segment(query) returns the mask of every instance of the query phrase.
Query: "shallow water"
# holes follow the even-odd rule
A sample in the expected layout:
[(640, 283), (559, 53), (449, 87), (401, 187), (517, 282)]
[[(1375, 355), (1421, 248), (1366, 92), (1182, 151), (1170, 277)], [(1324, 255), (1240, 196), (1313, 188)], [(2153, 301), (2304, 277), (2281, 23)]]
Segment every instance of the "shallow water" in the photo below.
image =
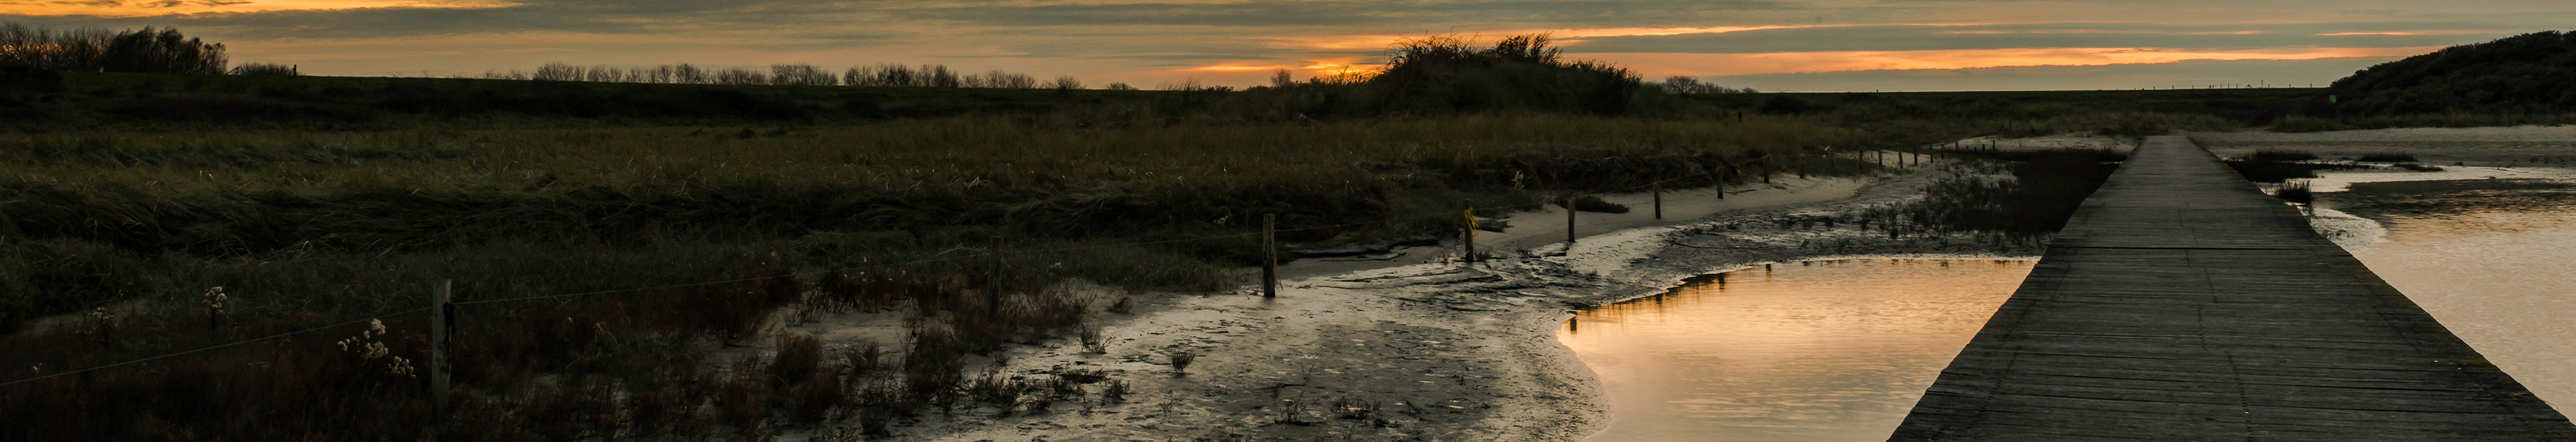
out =
[(2384, 279), (2423, 307), (2461, 338), (2563, 413), (2576, 413), (2576, 334), (2576, 272), (2576, 182), (2543, 178), (2446, 181), (2358, 183), (2345, 192), (2317, 193), (2318, 207), (2352, 217), (2323, 216), (2316, 223), (2322, 233), (2347, 232), (2337, 241)]
[(2002, 260), (1913, 260), (1867, 259), (1775, 264), (1696, 278), (1666, 293), (1584, 311), (1560, 327), (1557, 337), (1599, 376), (1613, 419), (1608, 429), (1588, 439), (1595, 441), (1884, 441), (1924, 391), (2030, 271), (2035, 262)]

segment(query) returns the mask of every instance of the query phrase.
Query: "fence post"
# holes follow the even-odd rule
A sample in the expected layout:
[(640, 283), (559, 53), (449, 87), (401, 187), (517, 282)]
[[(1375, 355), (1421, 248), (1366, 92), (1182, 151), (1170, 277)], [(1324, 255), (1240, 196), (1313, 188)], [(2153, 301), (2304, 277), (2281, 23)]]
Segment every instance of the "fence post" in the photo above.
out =
[(1769, 160), (1769, 156), (1766, 152), (1761, 158), (1760, 163), (1763, 183), (1770, 184), (1772, 172), (1771, 165)]
[(1570, 192), (1564, 201), (1567, 212), (1567, 252), (1569, 255), (1577, 238), (1575, 230), (1576, 224), (1575, 196)]
[(1264, 298), (1275, 298), (1277, 285), (1277, 254), (1275, 238), (1275, 214), (1265, 214), (1263, 220), (1263, 231), (1262, 238), (1264, 255), (1263, 260)]
[(1715, 187), (1718, 199), (1724, 200), (1726, 195), (1724, 190), (1726, 185), (1730, 183), (1732, 174), (1734, 170), (1734, 166), (1730, 165), (1725, 169), (1717, 171), (1718, 177)]
[(1001, 301), (1003, 265), (1002, 251), (1004, 240), (1002, 236), (992, 236), (990, 240), (989, 252), (991, 260), (986, 293), (988, 314), (997, 314)]
[(1462, 235), (1463, 253), (1461, 257), (1462, 265), (1471, 267), (1476, 260), (1474, 239), (1478, 231), (1473, 213), (1473, 204), (1467, 200), (1462, 199), (1461, 203), (1465, 208), (1462, 214), (1466, 219), (1465, 229)]
[(1663, 209), (1660, 185), (1653, 186), (1652, 194), (1654, 210), (1654, 219), (1660, 220), (1663, 219)]
[(434, 282), (431, 297), (431, 318), (429, 322), (431, 346), (430, 371), (430, 387), (434, 409), (444, 410), (447, 406), (452, 368), (450, 350), (452, 339), (451, 332), (454, 316), (451, 292), (452, 281), (443, 279)]

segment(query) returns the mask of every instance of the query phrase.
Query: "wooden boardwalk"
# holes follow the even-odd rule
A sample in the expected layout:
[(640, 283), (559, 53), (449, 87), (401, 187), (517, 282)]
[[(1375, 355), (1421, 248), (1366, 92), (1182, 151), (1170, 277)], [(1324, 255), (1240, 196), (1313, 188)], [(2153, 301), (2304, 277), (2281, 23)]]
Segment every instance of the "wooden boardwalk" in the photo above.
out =
[(2089, 199), (2018, 290), (1944, 372), (1894, 433), (1893, 441), (2075, 441), (2079, 440), (2266, 441), (2576, 440), (2576, 426), (2484, 358), (2340, 248), (2313, 232), (2297, 211), (2262, 193), (2183, 137), (2152, 137)]

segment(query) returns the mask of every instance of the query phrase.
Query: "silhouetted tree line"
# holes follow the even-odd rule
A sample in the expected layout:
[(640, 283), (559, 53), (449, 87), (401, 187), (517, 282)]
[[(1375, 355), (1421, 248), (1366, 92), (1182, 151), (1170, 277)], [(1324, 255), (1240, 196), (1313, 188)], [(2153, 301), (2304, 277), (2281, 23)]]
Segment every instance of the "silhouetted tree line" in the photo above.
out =
[(1704, 83), (1692, 77), (1678, 75), (1669, 77), (1657, 86), (1670, 93), (1679, 94), (1752, 93), (1760, 92), (1752, 88), (1731, 88), (1709, 83)]
[(2451, 47), (2435, 52), (2372, 66), (2334, 83), (2331, 90), (2341, 103), (2334, 105), (2349, 113), (2400, 114), (2464, 111), (2475, 112), (2576, 111), (2576, 34), (2547, 31), (2509, 37), (2489, 42)]
[(814, 66), (802, 64), (776, 64), (765, 71), (738, 67), (714, 68), (681, 63), (654, 67), (581, 66), (558, 62), (545, 65), (532, 72), (520, 71), (487, 71), (481, 78), (496, 79), (633, 83), (755, 85), (947, 87), (1031, 89), (1035, 88), (1080, 89), (1083, 83), (1074, 76), (1062, 76), (1050, 81), (1042, 81), (1033, 76), (996, 70), (983, 73), (962, 74), (943, 65), (929, 64), (916, 67), (898, 64), (883, 64), (866, 67), (853, 67), (837, 75)]
[(0, 23), (0, 68), (19, 70), (209, 74), (224, 74), (228, 63), (224, 45), (187, 37), (174, 28), (146, 28), (116, 32), (93, 28), (58, 31), (15, 23)]

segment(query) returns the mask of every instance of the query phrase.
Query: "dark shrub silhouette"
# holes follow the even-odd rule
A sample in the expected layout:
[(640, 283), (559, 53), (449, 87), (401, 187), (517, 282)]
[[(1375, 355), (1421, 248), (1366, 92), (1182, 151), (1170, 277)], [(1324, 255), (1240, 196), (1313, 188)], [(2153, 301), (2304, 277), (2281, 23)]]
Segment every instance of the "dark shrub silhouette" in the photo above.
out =
[(2367, 68), (2334, 83), (2332, 89), (2343, 111), (2376, 114), (2403, 114), (2449, 112), (2515, 112), (2576, 110), (2576, 73), (2576, 34), (2548, 31), (2520, 35), (2483, 43), (2453, 47)]
[(1507, 37), (1488, 49), (1473, 49), (1468, 41), (1444, 35), (1400, 41), (1394, 48), (1384, 71), (1363, 83), (1379, 92), (1381, 107), (1388, 111), (1432, 113), (1514, 110), (1567, 111), (1609, 115), (1628, 113), (1635, 95), (1648, 90), (1638, 75), (1626, 69), (1591, 61), (1565, 61), (1545, 33)]

